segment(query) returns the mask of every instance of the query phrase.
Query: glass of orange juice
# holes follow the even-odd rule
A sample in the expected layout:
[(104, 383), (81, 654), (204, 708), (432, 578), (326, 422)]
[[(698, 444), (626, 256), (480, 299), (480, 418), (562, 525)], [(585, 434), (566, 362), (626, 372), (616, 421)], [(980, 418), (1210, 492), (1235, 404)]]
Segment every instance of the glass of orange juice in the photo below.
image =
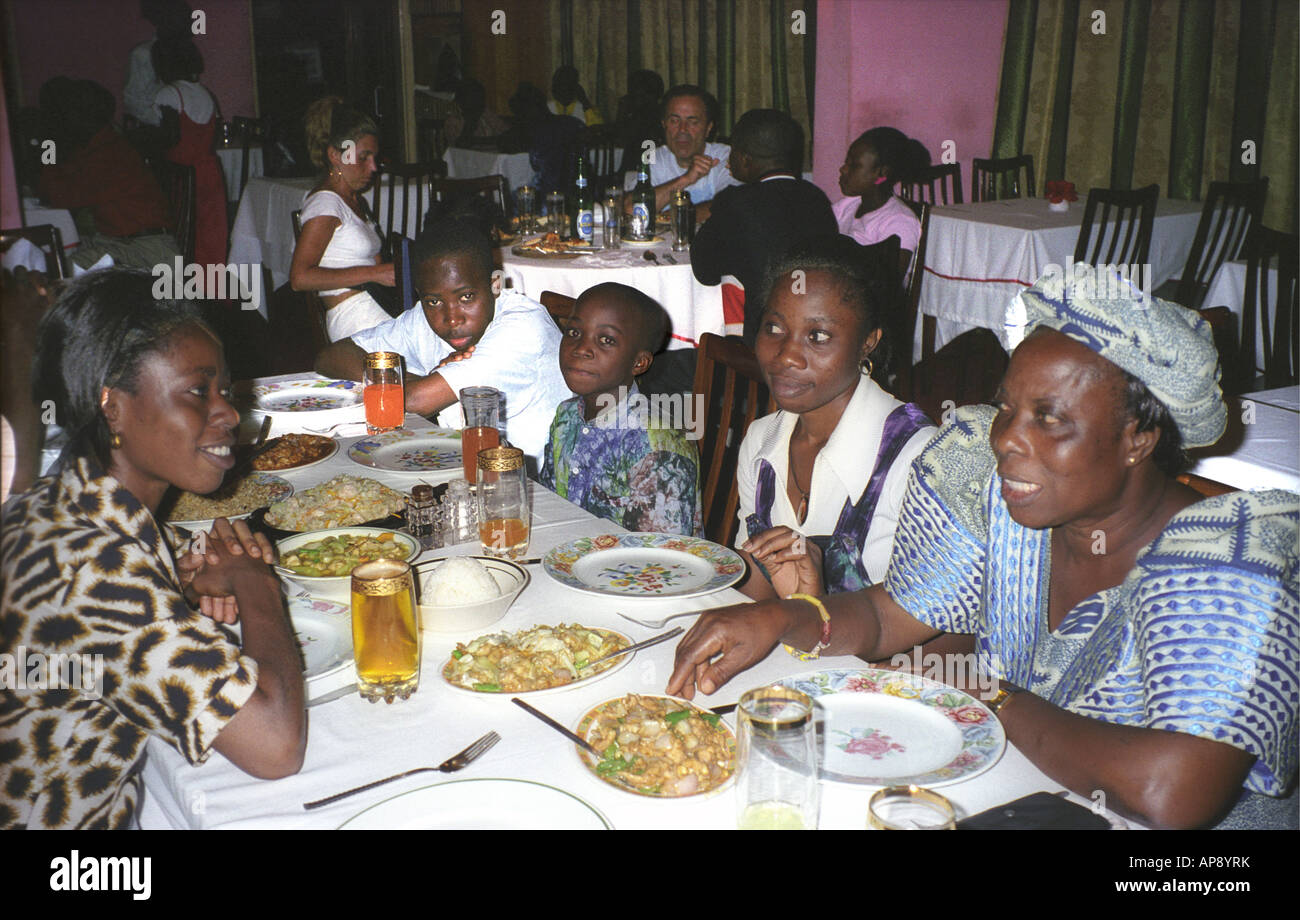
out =
[(466, 480), (472, 488), (477, 480), (477, 459), (480, 451), (500, 446), (500, 435), (499, 428), (501, 392), (493, 387), (475, 386), (461, 389), (459, 393), (464, 419), (462, 435), (463, 466)]
[(530, 530), (530, 512), (527, 483), (522, 450), (511, 447), (496, 447), (478, 452), (478, 480), (477, 495), (479, 531), (485, 555), (516, 560), (526, 556)]
[(404, 389), (400, 355), (395, 352), (375, 352), (367, 354), (363, 379), (363, 398), (368, 433), (374, 434), (401, 428), (404, 421)]

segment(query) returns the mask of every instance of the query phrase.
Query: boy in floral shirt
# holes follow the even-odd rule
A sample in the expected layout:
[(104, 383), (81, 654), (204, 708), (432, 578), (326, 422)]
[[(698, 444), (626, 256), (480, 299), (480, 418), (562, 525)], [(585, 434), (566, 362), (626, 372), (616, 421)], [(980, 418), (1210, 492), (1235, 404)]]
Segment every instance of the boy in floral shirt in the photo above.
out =
[(635, 378), (647, 369), (668, 331), (668, 316), (652, 298), (626, 285), (608, 282), (589, 289), (579, 297), (561, 338), (559, 364), (566, 383), (577, 396), (558, 405), (545, 450), (540, 481), (564, 498), (629, 530), (702, 536), (697, 449), (675, 419), (662, 417), (662, 403), (649, 403), (635, 386)]

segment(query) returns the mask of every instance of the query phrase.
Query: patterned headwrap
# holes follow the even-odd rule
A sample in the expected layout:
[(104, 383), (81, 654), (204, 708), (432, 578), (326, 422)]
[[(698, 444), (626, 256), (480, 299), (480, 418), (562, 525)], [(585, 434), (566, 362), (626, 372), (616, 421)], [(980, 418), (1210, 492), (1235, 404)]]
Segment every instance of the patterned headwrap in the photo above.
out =
[(1034, 329), (1041, 325), (1064, 333), (1142, 381), (1165, 406), (1180, 430), (1185, 448), (1215, 444), (1226, 428), (1227, 410), (1219, 385), (1218, 356), (1208, 323), (1195, 312), (1146, 294), (1123, 278), (1098, 269), (1073, 273), (1070, 278), (1050, 271), (1014, 300), (1008, 309), (1004, 340), (1010, 352)]

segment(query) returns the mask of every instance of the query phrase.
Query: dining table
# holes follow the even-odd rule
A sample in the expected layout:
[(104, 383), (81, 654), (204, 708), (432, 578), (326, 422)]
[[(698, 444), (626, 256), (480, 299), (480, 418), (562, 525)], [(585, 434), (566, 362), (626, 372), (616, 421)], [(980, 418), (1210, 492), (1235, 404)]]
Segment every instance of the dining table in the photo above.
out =
[(1244, 490), (1254, 491), (1276, 489), (1300, 492), (1300, 386), (1290, 386), (1229, 397), (1228, 430), (1217, 444), (1191, 452), (1193, 474)]
[[(914, 339), (913, 360), (921, 360), (920, 315), (936, 317), (935, 349), (970, 329), (984, 328), (1000, 334), (1005, 327), (1007, 308), (1017, 294), (1038, 281), (1050, 263), (1065, 271), (1072, 261), (1083, 218), (1083, 202), (1072, 203), (1066, 211), (1052, 211), (1046, 198), (1018, 198), (931, 207), (922, 286), (918, 306), (918, 333)], [(1201, 202), (1161, 198), (1157, 205), (1150, 248), (1151, 290), (1181, 271), (1190, 252), (1201, 210)]]
[[(420, 686), (408, 699), (388, 704), (367, 702), (353, 692), (309, 709), (306, 757), (298, 774), (274, 781), (251, 778), (217, 752), (194, 767), (165, 742), (149, 740), (140, 823), (143, 828), (333, 829), (349, 823), (436, 827), (586, 826), (625, 829), (727, 829), (737, 827), (735, 782), (703, 794), (679, 798), (638, 795), (604, 782), (582, 764), (574, 743), (513, 704), (508, 693), (482, 693), (455, 687), (441, 677), (453, 649), (480, 634), (564, 623), (616, 630), (635, 642), (661, 633), (621, 618), (620, 611), (642, 619), (684, 614), (674, 624), (689, 627), (701, 611), (746, 600), (734, 587), (682, 598), (620, 597), (577, 590), (548, 575), (542, 565), (526, 565), (529, 582), (502, 619), (486, 630), (463, 633), (423, 633)], [(672, 672), (675, 641), (641, 650), (623, 664), (586, 681), (521, 696), (571, 730), (594, 706), (629, 693), (662, 694)], [(1059, 792), (1061, 788), (1009, 743), (990, 750), (978, 770), (935, 786), (963, 817), (1039, 791)], [(582, 537), (617, 536), (624, 531), (534, 483), (529, 557), (538, 557)], [(869, 665), (849, 655), (804, 662), (779, 649), (695, 704), (706, 708), (736, 702), (746, 690), (815, 673), (864, 671)], [(343, 410), (337, 454), (314, 466), (279, 474), (300, 490), (342, 473), (366, 476), (403, 491), (423, 480), (436, 484), (459, 475), (455, 470), (419, 474), (373, 469), (349, 459), (349, 449), (365, 436)], [(879, 787), (850, 778), (820, 780), (820, 829), (863, 829), (867, 826), (868, 800)], [(500, 733), (501, 741), (459, 773), (409, 776), (311, 811), (304, 804), (415, 767), (438, 765), (489, 731)], [(344, 670), (306, 682), (309, 700), (356, 681), (350, 662)], [(476, 542), (426, 550), (415, 560), (478, 554)], [(314, 426), (276, 413), (271, 434)], [(502, 815), (501, 790), (521, 794), (519, 810)], [(429, 427), (424, 419), (408, 414), (405, 425), (418, 434)], [(247, 409), (242, 416), (246, 432), (256, 427), (261, 415)], [(260, 385), (293, 382), (301, 374), (253, 381)], [(1001, 731), (993, 715), (977, 713), (994, 733)], [(1091, 802), (1071, 793), (1070, 799), (1085, 806)], [(556, 799), (569, 807), (550, 811)], [(1124, 820), (1111, 816), (1112, 826), (1125, 826)], [(735, 713), (722, 720), (734, 729)], [(346, 630), (348, 614), (338, 613)]]
[(533, 184), (534, 174), (528, 151), (512, 153), (456, 147), (448, 147), (442, 156), (447, 168), (447, 179), (479, 178), (485, 176), (500, 175), (504, 177), (511, 192), (523, 185)]
[[(243, 163), (244, 149), (239, 146), (218, 146), (215, 151), (222, 168), (227, 194), (227, 201), (236, 202), (240, 197), (241, 182), (243, 175)], [(264, 164), (263, 149), (261, 145), (249, 146), (248, 155), (248, 179), (264, 176)]]
[[(691, 267), (689, 250), (672, 251), (671, 234), (664, 232), (650, 245), (622, 242), (617, 249), (594, 248), (577, 254), (539, 255), (520, 254), (515, 247), (503, 247), (503, 269), (510, 286), (536, 301), (547, 291), (573, 297), (598, 284), (613, 282), (625, 284), (644, 292), (663, 306), (671, 321), (668, 349), (696, 348), (702, 333), (726, 334), (721, 285), (705, 285), (696, 280)], [(595, 233), (596, 246), (602, 245), (603, 229)]]

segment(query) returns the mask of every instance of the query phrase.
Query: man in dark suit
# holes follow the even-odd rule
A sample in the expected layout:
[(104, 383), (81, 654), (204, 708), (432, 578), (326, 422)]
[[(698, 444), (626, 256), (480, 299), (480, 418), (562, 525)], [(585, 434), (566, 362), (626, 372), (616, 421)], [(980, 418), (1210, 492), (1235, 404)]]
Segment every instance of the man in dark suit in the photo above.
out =
[(834, 235), (839, 231), (828, 198), (819, 188), (800, 177), (804, 142), (802, 128), (787, 114), (771, 109), (755, 109), (745, 113), (734, 126), (729, 166), (733, 176), (744, 184), (722, 190), (713, 200), (710, 218), (698, 230), (691, 245), (691, 259), (695, 277), (703, 284), (719, 284), (724, 275), (734, 275), (745, 288), (743, 341), (753, 346), (766, 292), (760, 289), (768, 268), (796, 243), (814, 236)]

